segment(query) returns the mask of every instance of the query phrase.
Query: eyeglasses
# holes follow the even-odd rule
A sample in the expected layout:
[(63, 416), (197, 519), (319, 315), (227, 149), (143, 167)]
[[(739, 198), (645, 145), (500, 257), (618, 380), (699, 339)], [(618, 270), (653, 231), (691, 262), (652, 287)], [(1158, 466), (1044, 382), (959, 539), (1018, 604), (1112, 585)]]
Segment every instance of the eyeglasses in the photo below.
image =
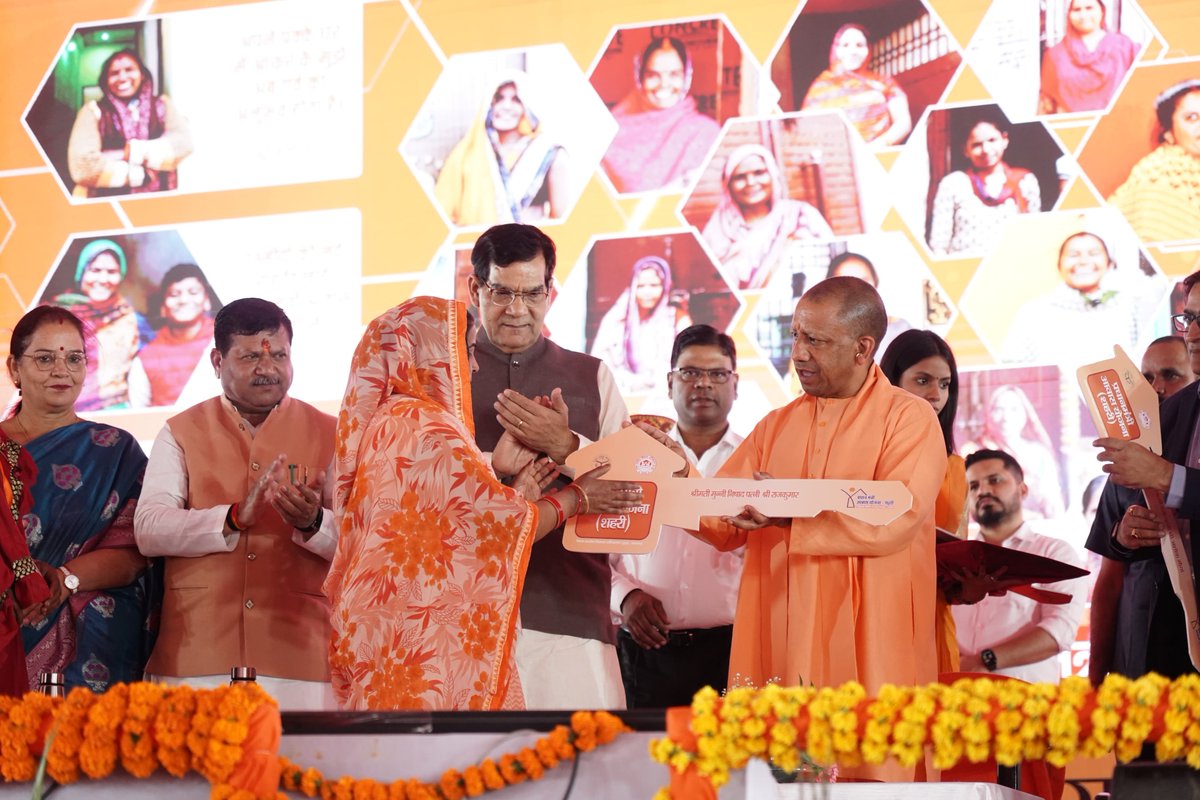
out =
[(714, 384), (725, 384), (734, 373), (732, 370), (722, 369), (711, 369), (684, 368), (675, 370), (670, 373), (675, 375), (685, 383), (694, 383), (698, 381), (703, 377), (707, 377), (710, 382)]
[(63, 354), (56, 354), (41, 352), (31, 355), (25, 354), (20, 357), (30, 359), (40, 372), (50, 372), (61, 358), (68, 372), (79, 372), (85, 368), (87, 361), (86, 354), (76, 351)]
[(520, 298), (527, 307), (538, 307), (548, 299), (548, 292), (543, 288), (527, 291), (516, 291), (487, 283), (486, 286), (489, 292), (492, 304), (504, 307), (511, 306), (516, 299)]
[(1171, 318), (1175, 329), (1180, 332), (1187, 332), (1192, 323), (1200, 320), (1200, 315), (1195, 314), (1188, 312), (1172, 315)]

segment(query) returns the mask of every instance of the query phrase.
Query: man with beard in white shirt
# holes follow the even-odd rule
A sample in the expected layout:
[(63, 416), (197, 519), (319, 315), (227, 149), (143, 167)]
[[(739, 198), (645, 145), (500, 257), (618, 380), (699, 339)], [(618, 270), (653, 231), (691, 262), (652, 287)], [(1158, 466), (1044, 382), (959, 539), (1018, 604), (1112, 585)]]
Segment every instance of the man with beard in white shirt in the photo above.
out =
[[(1058, 654), (1071, 648), (1085, 605), (1087, 588), (1086, 576), (1040, 586), (1072, 597), (1067, 604), (1046, 604), (1011, 591), (1001, 596), (989, 596), (974, 605), (956, 605), (951, 609), (956, 623), (962, 672), (993, 672), (1037, 683), (1059, 683)], [(1008, 452), (984, 449), (966, 456), (969, 510), (979, 525), (978, 538), (996, 545), (1084, 567), (1083, 557), (1064, 541), (1035, 533), (1023, 517), (1022, 504), (1028, 493), (1021, 467)]]

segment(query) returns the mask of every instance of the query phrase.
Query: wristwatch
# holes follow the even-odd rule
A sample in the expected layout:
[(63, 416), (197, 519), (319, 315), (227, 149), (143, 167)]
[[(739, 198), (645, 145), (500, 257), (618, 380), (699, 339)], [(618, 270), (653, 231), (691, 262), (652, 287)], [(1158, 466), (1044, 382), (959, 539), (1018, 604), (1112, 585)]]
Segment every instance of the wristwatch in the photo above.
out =
[(77, 593), (80, 583), (78, 576), (73, 573), (64, 565), (59, 567), (64, 576), (64, 586), (73, 594)]
[(985, 668), (990, 672), (994, 672), (997, 668), (997, 660), (996, 655), (991, 648), (981, 651), (980, 658)]

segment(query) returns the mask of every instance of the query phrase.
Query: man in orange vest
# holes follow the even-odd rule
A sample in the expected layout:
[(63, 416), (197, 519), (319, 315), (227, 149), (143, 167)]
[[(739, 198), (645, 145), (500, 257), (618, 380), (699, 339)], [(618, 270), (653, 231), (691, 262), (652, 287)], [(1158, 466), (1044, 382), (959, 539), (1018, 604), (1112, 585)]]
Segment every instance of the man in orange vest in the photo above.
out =
[(135, 535), (142, 554), (165, 559), (165, 587), (160, 632), (147, 668), (147, 678), (198, 685), (227, 683), (232, 666), (255, 667), (259, 681), (285, 708), (334, 709), (327, 655), (331, 635), (328, 603), (321, 589), (337, 540), (324, 475), (333, 455), (335, 418), (287, 395), (293, 376), (291, 357), (292, 324), (277, 305), (254, 297), (228, 303), (216, 316), (211, 360), (223, 392), (171, 418), (155, 440), (135, 518)]

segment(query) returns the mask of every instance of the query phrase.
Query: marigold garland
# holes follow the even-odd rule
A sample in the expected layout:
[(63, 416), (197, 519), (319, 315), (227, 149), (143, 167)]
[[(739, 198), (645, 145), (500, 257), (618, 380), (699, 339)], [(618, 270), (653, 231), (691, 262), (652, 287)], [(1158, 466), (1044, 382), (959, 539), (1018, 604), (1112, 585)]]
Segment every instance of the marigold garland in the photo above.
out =
[(495, 759), (486, 759), (477, 766), (470, 766), (463, 770), (447, 770), (436, 783), (423, 783), (416, 779), (400, 780), (387, 784), (344, 776), (336, 781), (330, 781), (314, 768), (304, 769), (284, 757), (279, 758), (283, 766), (280, 785), (283, 789), (326, 800), (369, 798), (383, 800), (459, 800), (465, 797), (474, 797), (526, 781), (540, 779), (547, 769), (552, 769), (562, 761), (574, 759), (578, 752), (586, 752), (612, 741), (620, 734), (629, 730), (617, 716), (603, 711), (593, 712), (579, 711), (572, 714), (569, 726), (559, 725), (531, 746)]
[[(283, 794), (257, 795), (230, 780), (242, 758), (242, 744), (247, 739), (251, 717), (261, 705), (275, 701), (255, 683), (199, 691), (185, 686), (138, 683), (113, 685), (103, 696), (75, 687), (66, 698), (53, 698), (33, 692), (20, 699), (0, 696), (0, 773), (6, 781), (32, 781), (48, 732), (55, 733), (46, 758), (48, 775), (61, 785), (77, 781), (82, 774), (97, 780), (110, 775), (118, 765), (135, 777), (150, 777), (160, 767), (176, 777), (193, 770), (210, 780), (213, 800), (275, 800)], [(544, 776), (546, 770), (613, 740), (628, 729), (620, 719), (608, 712), (579, 712), (526, 749), (459, 770), (449, 769), (433, 784), (410, 778), (389, 783), (344, 776), (332, 782), (314, 768), (304, 769), (280, 756), (280, 788), (327, 800), (458, 800)]]
[[(241, 745), (247, 734), (247, 720), (257, 707), (276, 702), (256, 684), (205, 690), (149, 683), (113, 684), (105, 694), (97, 695), (82, 686), (74, 689), (63, 699), (32, 692), (21, 698), (0, 697), (0, 775), (7, 781), (31, 781), (49, 733), (54, 733), (46, 759), (48, 775), (59, 784), (71, 784), (84, 775), (92, 779), (104, 779), (119, 766), (126, 772), (137, 777), (150, 777), (160, 766), (177, 777), (195, 769), (213, 783), (212, 796), (221, 800), (263, 800), (245, 789), (225, 782), (242, 757)], [(273, 792), (265, 797), (273, 799), (279, 796)]]
[[(934, 766), (945, 769), (964, 761), (979, 763), (992, 759), (1005, 766), (1041, 759), (1060, 767), (1079, 755), (1100, 756), (1113, 751), (1122, 763), (1134, 759), (1150, 741), (1160, 762), (1184, 758), (1195, 768), (1200, 768), (1200, 676), (1192, 674), (1171, 681), (1154, 674), (1131, 680), (1111, 673), (1094, 692), (1085, 678), (1071, 677), (1056, 685), (987, 678), (963, 678), (950, 685), (932, 684), (921, 687), (883, 686), (877, 697), (868, 698), (861, 685), (853, 682), (834, 688), (764, 686), (731, 690), (722, 698), (709, 688), (694, 696), (690, 729), (696, 740), (693, 750), (668, 737), (650, 742), (650, 755), (680, 777), (691, 768), (718, 788), (752, 757), (764, 758), (779, 769), (792, 772), (805, 756), (822, 765), (880, 764), (890, 755), (906, 766), (914, 766), (928, 747), (932, 750)], [(670, 800), (672, 791), (664, 786), (654, 800)]]

